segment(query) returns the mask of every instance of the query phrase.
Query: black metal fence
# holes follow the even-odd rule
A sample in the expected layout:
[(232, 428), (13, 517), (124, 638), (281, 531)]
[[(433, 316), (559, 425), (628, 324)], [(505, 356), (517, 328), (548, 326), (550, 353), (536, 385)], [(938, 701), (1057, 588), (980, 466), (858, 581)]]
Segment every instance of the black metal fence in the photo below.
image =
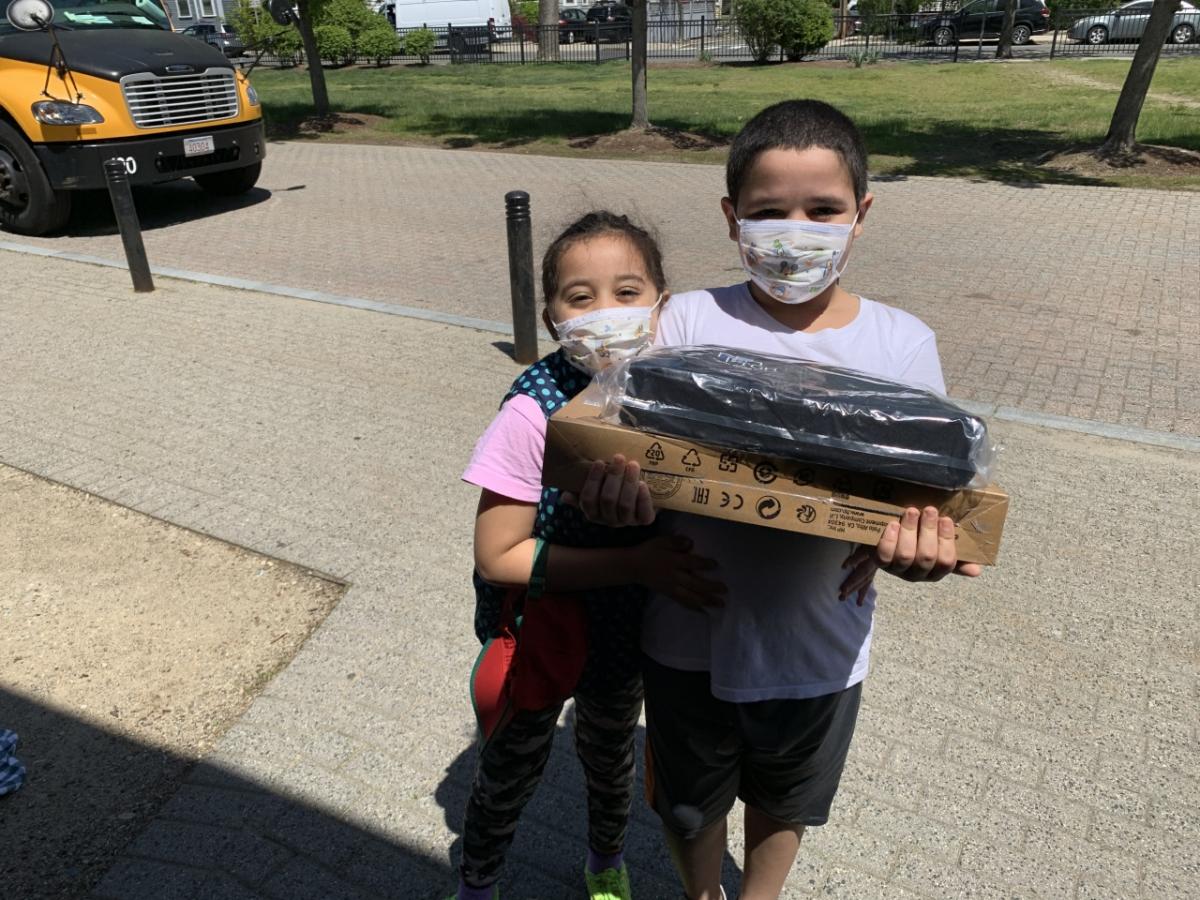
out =
[[(823, 46), (799, 57), (805, 60), (843, 60), (859, 66), (887, 59), (916, 59), (954, 61), (993, 58), (1002, 19), (992, 15), (969, 18), (934, 11), (900, 15), (834, 17), (834, 37)], [(560, 63), (597, 63), (630, 59), (632, 36), (629, 23), (576, 22), (546, 29), (547, 53), (539, 49), (539, 27), (522, 23), (500, 27), (427, 26), (436, 41), (429, 62), (513, 64)], [(1137, 16), (1094, 10), (1056, 10), (1049, 19), (1040, 19), (1027, 29), (1024, 42), (1012, 47), (1015, 58), (1133, 55), (1140, 32)], [(731, 18), (702, 16), (683, 18), (655, 18), (648, 23), (648, 54), (650, 61), (752, 61), (756, 55)], [(1200, 53), (1200, 9), (1179, 11), (1163, 52), (1173, 54)], [(385, 59), (357, 58), (357, 63), (411, 63), (425, 61), (410, 51), (409, 35), (427, 29), (398, 29), (401, 52)], [(260, 62), (284, 66), (299, 64), (300, 58), (278, 59), (267, 53)], [(766, 59), (780, 61), (791, 58), (782, 48), (773, 47)]]
[[(1129, 13), (1116, 10), (1066, 10), (1058, 9), (1053, 12), (1050, 57), (1102, 56), (1127, 56), (1133, 54), (1149, 17), (1148, 13)], [(1200, 10), (1181, 8), (1176, 14), (1163, 49), (1164, 54), (1200, 54)]]

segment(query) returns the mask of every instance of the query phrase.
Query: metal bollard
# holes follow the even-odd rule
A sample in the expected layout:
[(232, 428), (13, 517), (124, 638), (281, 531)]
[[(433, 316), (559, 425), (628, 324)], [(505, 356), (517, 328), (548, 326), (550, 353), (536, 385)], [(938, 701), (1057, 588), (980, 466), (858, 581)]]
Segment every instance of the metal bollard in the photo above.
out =
[(523, 191), (511, 191), (505, 195), (511, 298), (512, 305), (515, 361), (522, 364), (529, 364), (536, 361), (539, 355), (534, 277), (534, 270), (529, 193)]
[(155, 289), (145, 249), (125, 163), (122, 159), (114, 158), (105, 162), (104, 171), (114, 212), (122, 240), (135, 292), (151, 292)]

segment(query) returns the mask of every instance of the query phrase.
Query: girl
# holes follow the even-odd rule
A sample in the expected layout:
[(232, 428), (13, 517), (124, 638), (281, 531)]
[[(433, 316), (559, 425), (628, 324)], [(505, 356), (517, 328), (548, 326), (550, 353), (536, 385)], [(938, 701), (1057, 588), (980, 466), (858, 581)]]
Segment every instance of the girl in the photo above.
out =
[[(635, 779), (634, 737), (642, 702), (639, 638), (646, 586), (692, 602), (716, 602), (721, 587), (700, 574), (712, 564), (689, 554), (687, 544), (670, 537), (653, 537), (647, 529), (608, 529), (590, 524), (553, 489), (540, 484), (547, 418), (581, 390), (610, 362), (633, 354), (651, 342), (659, 310), (667, 298), (661, 253), (650, 235), (624, 217), (601, 211), (589, 213), (570, 226), (550, 245), (543, 260), (544, 323), (561, 348), (527, 369), (508, 392), (500, 411), (479, 442), (463, 479), (482, 488), (475, 529), (476, 633), (485, 644), (524, 611), (514, 666), (530, 655), (556, 657), (560, 681), (564, 648), (579, 647), (577, 668), (560, 694), (549, 693), (544, 703), (515, 703), (516, 711), (481, 741), (477, 771), (465, 817), (458, 900), (494, 900), (504, 857), (512, 841), (520, 813), (536, 787), (545, 766), (565, 695), (575, 697), (576, 747), (587, 781), (589, 850), (583, 876), (591, 900), (630, 900), (629, 880), (622, 854)], [(638, 480), (638, 465), (624, 465), (628, 497)], [(582, 641), (571, 633), (571, 609), (577, 609)], [(635, 496), (648, 506), (650, 496), (641, 484)], [(522, 610), (509, 608), (517, 587)], [(543, 658), (533, 668), (546, 672)]]

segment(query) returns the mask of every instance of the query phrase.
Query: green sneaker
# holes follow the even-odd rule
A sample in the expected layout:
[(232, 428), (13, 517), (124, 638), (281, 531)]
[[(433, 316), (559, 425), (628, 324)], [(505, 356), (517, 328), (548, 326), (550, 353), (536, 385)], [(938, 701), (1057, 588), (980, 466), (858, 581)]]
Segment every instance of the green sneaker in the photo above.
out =
[(632, 900), (630, 883), (626, 865), (623, 863), (619, 869), (609, 868), (593, 874), (585, 866), (584, 875), (590, 900)]

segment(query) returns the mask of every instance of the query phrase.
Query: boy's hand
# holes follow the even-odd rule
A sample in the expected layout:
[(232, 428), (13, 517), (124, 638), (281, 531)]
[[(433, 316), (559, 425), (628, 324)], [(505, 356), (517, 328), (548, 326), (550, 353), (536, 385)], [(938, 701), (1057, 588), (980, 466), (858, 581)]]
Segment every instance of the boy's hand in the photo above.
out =
[(578, 507), (590, 521), (611, 527), (644, 526), (654, 523), (656, 513), (648, 488), (640, 478), (640, 466), (635, 462), (629, 462), (619, 453), (607, 464), (602, 461), (593, 462), (590, 472), (578, 495), (564, 493), (563, 502)]
[(949, 517), (938, 517), (936, 507), (927, 507), (923, 510), (908, 508), (899, 522), (889, 524), (876, 548), (860, 547), (852, 553), (844, 565), (853, 569), (842, 585), (840, 600), (856, 595), (860, 606), (876, 570), (881, 569), (909, 581), (938, 581), (952, 573), (972, 578), (982, 574), (982, 566), (975, 563), (960, 563), (957, 558), (957, 549), (954, 536), (954, 521)]
[(900, 522), (890, 524), (876, 548), (876, 556), (881, 569), (910, 581), (937, 581), (952, 573), (974, 578), (982, 573), (982, 566), (974, 563), (958, 563), (954, 521), (948, 516), (939, 517), (936, 507), (926, 507), (922, 512), (913, 507), (906, 510)]
[(725, 606), (726, 585), (700, 574), (717, 569), (716, 561), (692, 554), (692, 542), (683, 536), (663, 535), (646, 541), (634, 548), (634, 568), (637, 581), (693, 610)]

